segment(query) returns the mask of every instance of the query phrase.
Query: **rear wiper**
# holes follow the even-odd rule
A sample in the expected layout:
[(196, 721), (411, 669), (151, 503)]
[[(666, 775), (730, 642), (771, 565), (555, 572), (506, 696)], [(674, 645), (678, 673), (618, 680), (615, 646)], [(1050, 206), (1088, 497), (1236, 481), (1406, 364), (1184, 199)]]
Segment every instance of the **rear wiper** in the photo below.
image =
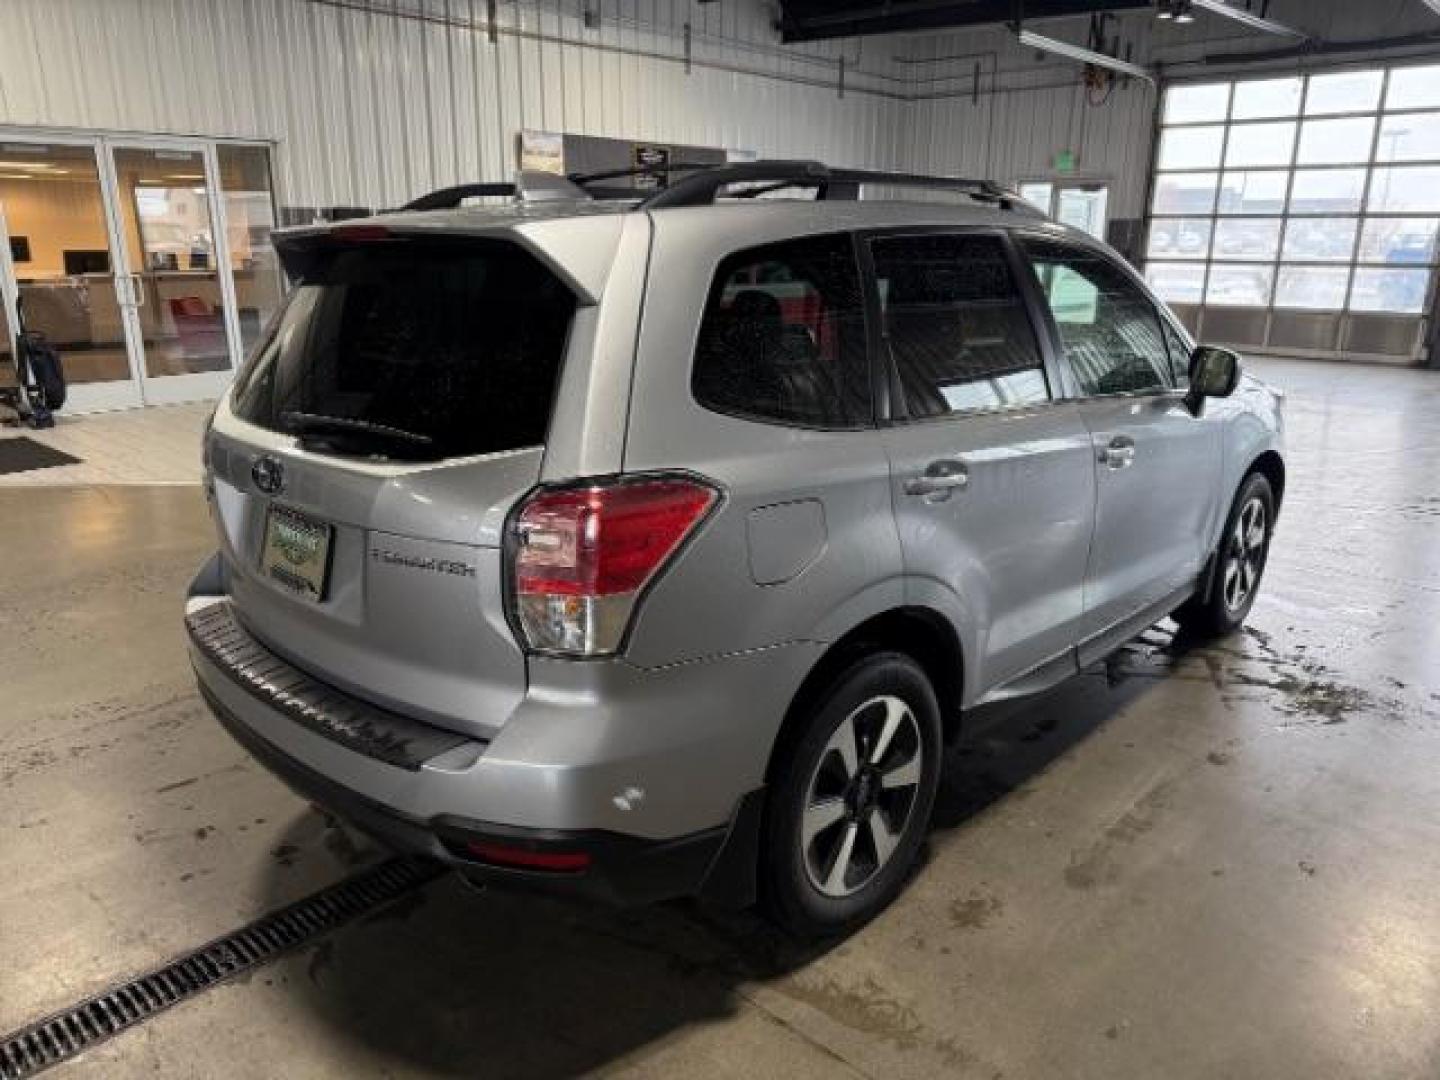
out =
[(434, 441), (431, 437), (390, 426), (359, 419), (329, 416), (289, 410), (280, 415), (281, 425), (289, 432), (301, 436), (334, 436), (342, 438), (371, 438), (395, 444), (399, 443), (415, 451), (423, 451), (433, 447)]

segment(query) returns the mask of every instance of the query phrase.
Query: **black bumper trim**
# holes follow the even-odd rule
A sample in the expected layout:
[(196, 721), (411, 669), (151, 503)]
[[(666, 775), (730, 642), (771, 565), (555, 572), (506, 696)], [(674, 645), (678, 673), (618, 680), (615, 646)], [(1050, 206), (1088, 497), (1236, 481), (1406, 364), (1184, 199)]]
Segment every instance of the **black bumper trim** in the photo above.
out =
[(482, 742), (393, 713), (347, 694), (302, 672), (259, 643), (238, 621), (229, 602), (222, 600), (185, 616), (188, 635), (200, 653), (246, 693), (312, 731), (371, 758), (412, 771), (437, 755), (467, 744), (486, 745)]

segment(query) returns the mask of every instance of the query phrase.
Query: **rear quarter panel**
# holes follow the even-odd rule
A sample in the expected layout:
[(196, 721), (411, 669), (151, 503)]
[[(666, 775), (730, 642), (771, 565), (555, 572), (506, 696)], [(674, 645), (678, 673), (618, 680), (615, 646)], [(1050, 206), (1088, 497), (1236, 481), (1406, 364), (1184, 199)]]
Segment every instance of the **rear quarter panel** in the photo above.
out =
[[(699, 406), (690, 392), (692, 361), (707, 291), (720, 260), (735, 250), (806, 234), (836, 231), (832, 216), (788, 216), (781, 232), (773, 217), (746, 213), (743, 207), (717, 207), (656, 213), (648, 284), (636, 358), (624, 462), (626, 472), (683, 468), (715, 480), (724, 490), (723, 502), (646, 598), (632, 632), (626, 656), (634, 663), (649, 667), (803, 641), (833, 641), (869, 615), (904, 604), (899, 545), (893, 517), (885, 453), (877, 431), (834, 432), (797, 429), (721, 415)], [(802, 500), (818, 501), (821, 513), (777, 514), (805, 533), (757, 554), (751, 544), (775, 538), (766, 511)], [(793, 573), (787, 577), (773, 571), (788, 564)]]

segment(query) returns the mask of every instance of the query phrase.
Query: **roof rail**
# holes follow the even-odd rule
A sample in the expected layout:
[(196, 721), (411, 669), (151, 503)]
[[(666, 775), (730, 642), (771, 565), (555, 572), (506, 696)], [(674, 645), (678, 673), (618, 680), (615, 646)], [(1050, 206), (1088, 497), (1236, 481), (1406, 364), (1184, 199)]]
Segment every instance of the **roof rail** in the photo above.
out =
[(643, 200), (637, 208), (648, 209), (712, 204), (724, 187), (736, 184), (760, 185), (751, 191), (736, 193), (741, 196), (756, 195), (789, 187), (812, 187), (816, 189), (816, 198), (828, 200), (854, 200), (859, 198), (861, 185), (878, 184), (953, 192), (996, 205), (1007, 210), (1026, 205), (1017, 194), (989, 181), (964, 178), (852, 169), (833, 169), (817, 161), (793, 160), (769, 160), (725, 165), (695, 172)]
[[(833, 169), (820, 162), (808, 160), (765, 160), (724, 164), (681, 163), (652, 165), (562, 176), (527, 171), (519, 173), (515, 182), (468, 183), (434, 191), (399, 207), (403, 211), (454, 209), (471, 197), (513, 197), (528, 201), (566, 199), (638, 199), (637, 210), (712, 204), (726, 187), (738, 184), (753, 185), (734, 194), (738, 197), (752, 197), (793, 187), (815, 188), (819, 200), (850, 201), (859, 199), (862, 185), (887, 185), (956, 193), (1009, 210), (1031, 207), (1018, 194), (992, 182), (975, 179), (856, 169)], [(674, 182), (647, 195), (637, 189), (605, 186), (605, 181), (678, 172), (684, 174)]]
[(517, 190), (516, 184), (509, 182), (492, 182), (488, 183), (468, 183), (441, 189), (431, 192), (399, 207), (400, 211), (421, 211), (458, 208), (466, 198), (491, 196), (496, 197), (513, 197)]

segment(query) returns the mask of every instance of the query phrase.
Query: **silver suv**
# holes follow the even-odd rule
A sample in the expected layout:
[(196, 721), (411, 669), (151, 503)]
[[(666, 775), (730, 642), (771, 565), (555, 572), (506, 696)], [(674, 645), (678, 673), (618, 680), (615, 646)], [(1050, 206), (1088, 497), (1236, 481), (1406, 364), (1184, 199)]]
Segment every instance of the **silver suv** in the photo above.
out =
[[(831, 170), (809, 163), (765, 162), (690, 170), (644, 198), (595, 199), (595, 179), (460, 187), (371, 219), (276, 234), (294, 289), (216, 413), (205, 440), (206, 484), (220, 548), (191, 586), (185, 616), (201, 691), (230, 733), (299, 792), (395, 847), (435, 857), (480, 881), (563, 889), (630, 903), (688, 894), (739, 905), (757, 899), (797, 934), (842, 932), (875, 913), (899, 891), (925, 835), (945, 743), (974, 706), (1051, 687), (1168, 613), (1203, 633), (1233, 631), (1252, 605), (1284, 488), (1280, 396), (1239, 371), (1234, 353), (1194, 346), (1180, 323), (1113, 252), (988, 183)], [(462, 206), (472, 195), (514, 194), (505, 205)]]

